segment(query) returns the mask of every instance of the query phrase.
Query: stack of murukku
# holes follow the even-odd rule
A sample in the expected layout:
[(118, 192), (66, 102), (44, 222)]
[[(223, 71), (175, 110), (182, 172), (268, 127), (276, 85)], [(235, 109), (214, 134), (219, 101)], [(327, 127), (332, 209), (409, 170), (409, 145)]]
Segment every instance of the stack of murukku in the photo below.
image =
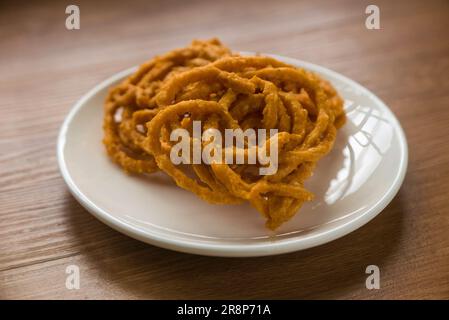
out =
[[(312, 200), (313, 194), (304, 188), (304, 181), (311, 176), (318, 160), (330, 151), (336, 138), (337, 129), (344, 124), (345, 118), (342, 100), (330, 84), (313, 73), (281, 62), (269, 57), (234, 55), (216, 39), (206, 41), (194, 41), (190, 46), (153, 59), (141, 66), (136, 73), (111, 90), (105, 105), (104, 132), (104, 143), (110, 157), (129, 173), (151, 173), (157, 170), (163, 170), (181, 187), (194, 193), (208, 202), (218, 204), (231, 204), (249, 201), (266, 219), (266, 227), (275, 229), (295, 215), (304, 202)], [(269, 146), (276, 138), (278, 154), (278, 167), (275, 173), (268, 175), (260, 175), (258, 169), (266, 165), (258, 162), (235, 164), (218, 161), (210, 163), (174, 164), (169, 156), (176, 141), (170, 140), (170, 133), (180, 127), (192, 133), (194, 121), (200, 121), (202, 131), (212, 128), (222, 132), (226, 129), (277, 129), (277, 134), (271, 137), (267, 135), (265, 144)], [(241, 148), (233, 147), (233, 153), (248, 153), (250, 147), (246, 144)]]

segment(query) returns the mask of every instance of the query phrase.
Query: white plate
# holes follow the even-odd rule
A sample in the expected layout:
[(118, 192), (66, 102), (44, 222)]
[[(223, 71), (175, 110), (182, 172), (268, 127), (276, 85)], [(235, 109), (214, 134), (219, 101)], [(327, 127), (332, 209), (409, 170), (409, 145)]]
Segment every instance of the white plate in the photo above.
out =
[(406, 139), (398, 121), (386, 105), (371, 92), (348, 78), (322, 67), (301, 61), (278, 56), (272, 56), (282, 61), (314, 71), (331, 81), (345, 99), (348, 121), (338, 134), (334, 149), (320, 161), (313, 177), (305, 184), (316, 196), (314, 201), (307, 203), (293, 219), (283, 225), (273, 234), (264, 228), (264, 220), (259, 213), (248, 205), (209, 205), (194, 195), (178, 187), (164, 174), (158, 173), (146, 178), (127, 175), (107, 158), (102, 141), (103, 102), (108, 88), (132, 73), (135, 68), (118, 73), (95, 87), (77, 102), (67, 117), (60, 131), (58, 142), (58, 160), (61, 172), (72, 194), (91, 213), (109, 226), (134, 238), (164, 248), (197, 254), (219, 256), (260, 256), (284, 253), (313, 247), (341, 237), (355, 230), (369, 221), (382, 211), (395, 195), (400, 187), (405, 175), (408, 158)]

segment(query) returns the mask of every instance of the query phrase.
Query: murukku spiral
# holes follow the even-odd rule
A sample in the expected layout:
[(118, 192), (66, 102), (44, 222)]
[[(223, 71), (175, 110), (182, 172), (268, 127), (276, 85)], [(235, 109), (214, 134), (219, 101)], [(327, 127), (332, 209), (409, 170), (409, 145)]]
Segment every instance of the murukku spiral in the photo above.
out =
[[(275, 229), (295, 215), (304, 202), (312, 200), (314, 195), (303, 187), (305, 180), (311, 176), (318, 160), (331, 151), (338, 130), (344, 123), (343, 101), (329, 83), (313, 73), (284, 63), (270, 57), (234, 55), (216, 39), (204, 42), (196, 41), (188, 48), (175, 51), (147, 63), (123, 83), (112, 90), (106, 102), (104, 127), (105, 133), (104, 142), (111, 158), (129, 172), (150, 173), (159, 169), (166, 173), (181, 187), (194, 193), (204, 200), (217, 204), (232, 204), (247, 201), (266, 217), (266, 227)], [(227, 129), (278, 129), (276, 136), (266, 138), (265, 144), (269, 147), (276, 138), (278, 149), (278, 170), (272, 175), (261, 175), (256, 172), (264, 164), (228, 164), (224, 161), (205, 163), (176, 165), (169, 159), (174, 142), (170, 140), (170, 132), (177, 128), (184, 128), (191, 133), (194, 121), (201, 121), (202, 129), (214, 128), (222, 132)], [(246, 145), (242, 148), (233, 147), (231, 152), (248, 154), (250, 147)], [(118, 108), (122, 108), (121, 119), (115, 119)]]
[(178, 73), (210, 63), (218, 59), (231, 54), (230, 50), (225, 47), (216, 38), (208, 41), (193, 41), (189, 47), (172, 51), (160, 57), (156, 57), (145, 63), (131, 76), (110, 91), (106, 100), (104, 109), (105, 113), (103, 125), (104, 133), (104, 144), (110, 157), (126, 171), (134, 173), (150, 173), (159, 170), (152, 155), (148, 154), (141, 148), (141, 144), (146, 134), (145, 124), (155, 115), (157, 106), (154, 99), (163, 83)]

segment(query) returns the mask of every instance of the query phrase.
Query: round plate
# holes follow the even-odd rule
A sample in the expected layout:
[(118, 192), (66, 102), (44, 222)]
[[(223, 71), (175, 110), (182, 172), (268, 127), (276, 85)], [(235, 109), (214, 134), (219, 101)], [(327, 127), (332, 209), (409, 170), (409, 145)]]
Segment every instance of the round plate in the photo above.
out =
[(248, 205), (211, 205), (201, 200), (193, 194), (178, 187), (163, 172), (144, 177), (128, 175), (110, 161), (101, 142), (102, 138), (103, 103), (109, 87), (116, 84), (136, 70), (135, 68), (118, 73), (95, 87), (77, 102), (65, 120), (58, 138), (58, 161), (62, 175), (74, 197), (91, 213), (109, 226), (134, 238), (164, 248), (197, 254), (219, 256), (260, 256), (284, 253), (308, 248), (322, 244), (346, 235), (368, 222), (383, 210), (396, 194), (404, 179), (408, 158), (406, 139), (398, 121), (386, 105), (372, 93), (357, 83), (339, 74), (319, 66), (293, 59), (277, 56), (272, 56), (282, 61), (314, 71), (330, 81), (344, 98), (348, 121), (339, 132), (335, 145), (331, 152), (319, 162), (313, 176), (306, 183), (306, 187), (315, 194), (315, 200), (304, 205), (298, 214), (274, 233), (264, 228), (264, 218), (254, 209)]

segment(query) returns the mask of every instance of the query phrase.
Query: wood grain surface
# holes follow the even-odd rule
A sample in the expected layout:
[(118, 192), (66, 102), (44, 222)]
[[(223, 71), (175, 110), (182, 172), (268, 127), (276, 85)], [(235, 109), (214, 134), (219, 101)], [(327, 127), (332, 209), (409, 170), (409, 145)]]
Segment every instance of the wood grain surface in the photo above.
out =
[[(106, 299), (257, 298), (406, 299), (449, 298), (449, 148), (447, 144), (449, 133), (449, 1), (421, 1), (250, 1), (240, 0), (218, 1), (77, 1), (81, 11), (81, 30), (68, 31), (65, 27), (67, 1), (0, 1), (0, 299)], [(56, 161), (56, 137), (63, 120), (76, 100), (96, 84), (114, 73), (142, 62), (155, 55), (187, 44), (194, 38), (208, 38), (218, 36), (233, 49), (273, 53), (301, 59), (325, 66), (356, 80), (374, 92), (389, 105), (401, 122), (408, 138), (410, 157), (406, 179), (398, 195), (380, 215), (360, 229), (340, 239), (313, 249), (278, 256), (246, 259), (215, 258), (176, 253), (141, 243), (111, 229), (94, 218), (75, 201), (68, 191), (59, 173)], [(365, 7), (372, 2), (380, 7), (381, 30), (368, 30), (365, 26)], [(381, 272), (381, 289), (367, 291), (365, 268), (371, 264), (379, 265)], [(81, 274), (81, 289), (67, 291), (65, 268), (71, 264), (79, 265)]]

